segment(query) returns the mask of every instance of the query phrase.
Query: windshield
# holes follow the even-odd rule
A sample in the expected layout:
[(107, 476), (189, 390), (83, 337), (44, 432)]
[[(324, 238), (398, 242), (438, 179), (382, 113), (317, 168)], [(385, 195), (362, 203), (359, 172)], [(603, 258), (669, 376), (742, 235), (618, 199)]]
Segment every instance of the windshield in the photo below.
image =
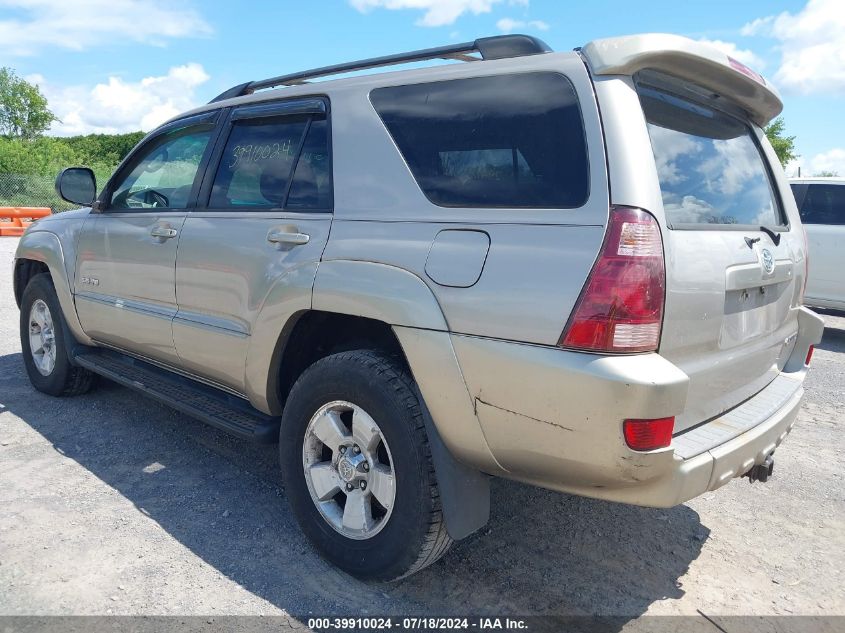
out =
[(784, 225), (777, 200), (773, 192), (768, 167), (750, 127), (740, 120), (718, 111), (651, 88), (640, 86), (639, 93), (655, 158), (666, 217), (671, 228), (681, 225), (734, 225), (777, 226)]

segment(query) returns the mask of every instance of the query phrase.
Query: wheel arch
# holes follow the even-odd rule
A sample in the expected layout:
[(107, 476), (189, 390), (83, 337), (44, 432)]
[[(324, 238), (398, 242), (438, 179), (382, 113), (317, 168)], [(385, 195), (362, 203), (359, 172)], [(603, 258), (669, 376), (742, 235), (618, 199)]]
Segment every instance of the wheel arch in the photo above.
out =
[(313, 309), (298, 312), (289, 319), (277, 340), (266, 376), (266, 386), (267, 398), (272, 414), (281, 414), (288, 393), (301, 372), (318, 360), (334, 353), (356, 349), (376, 349), (392, 356), (407, 368), (408, 363), (398, 339), (390, 326), (385, 322), (362, 316)]
[(279, 367), (291, 338), (301, 320), (311, 313), (341, 315), (353, 322), (360, 319), (389, 328), (399, 326), (448, 331), (446, 320), (432, 291), (420, 277), (406, 270), (390, 265), (363, 261), (331, 260), (308, 267), (301, 267), (285, 276), (284, 284), (276, 284), (264, 302), (255, 321), (245, 366), (245, 391), (253, 405), (268, 414), (281, 414), (283, 399), (278, 392)]
[(45, 274), (52, 275), (48, 267), (43, 261), (25, 258), (19, 258), (14, 261), (13, 280), (13, 290), (16, 304), (19, 309), (22, 307), (23, 293), (30, 280), (35, 276), (39, 274)]
[(27, 231), (20, 240), (15, 256), (13, 279), (14, 295), (19, 308), (25, 286), (33, 276), (45, 271), (50, 274), (66, 324), (76, 340), (84, 344), (92, 344), (89, 338), (83, 331), (76, 311), (63, 247), (59, 238), (56, 234), (46, 231)]

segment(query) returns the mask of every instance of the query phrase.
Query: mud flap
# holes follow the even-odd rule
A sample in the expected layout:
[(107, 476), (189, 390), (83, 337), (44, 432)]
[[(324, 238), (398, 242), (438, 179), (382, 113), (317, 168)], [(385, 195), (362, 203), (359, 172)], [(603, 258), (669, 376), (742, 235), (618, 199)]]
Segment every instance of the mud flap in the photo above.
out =
[(457, 461), (443, 442), (418, 388), (414, 388), (420, 402), (440, 491), (441, 503), (447, 531), (451, 538), (457, 540), (465, 538), (488, 523), (490, 512), (490, 476)]

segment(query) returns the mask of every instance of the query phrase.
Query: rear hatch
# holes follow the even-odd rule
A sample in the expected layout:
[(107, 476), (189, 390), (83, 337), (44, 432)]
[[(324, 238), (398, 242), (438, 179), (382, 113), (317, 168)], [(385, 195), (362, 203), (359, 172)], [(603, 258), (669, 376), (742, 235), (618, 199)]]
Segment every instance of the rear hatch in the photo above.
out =
[(649, 70), (635, 74), (635, 84), (645, 118), (658, 175), (665, 217), (664, 238), (667, 292), (659, 353), (682, 369), (690, 378), (687, 408), (676, 420), (676, 432), (713, 418), (756, 394), (774, 379), (783, 368), (795, 342), (803, 271), (803, 245), (800, 227), (790, 225), (762, 139), (761, 129), (750, 122), (742, 109), (732, 106), (715, 93)]
[(786, 180), (761, 128), (781, 112), (783, 105), (776, 89), (755, 72), (708, 44), (669, 34), (643, 34), (593, 41), (584, 46), (581, 55), (590, 70), (601, 107), (607, 148), (612, 204), (641, 207), (652, 212), (661, 224), (665, 257), (666, 293), (659, 353), (683, 370), (691, 379), (685, 413), (676, 417), (676, 432), (716, 417), (762, 391), (783, 368), (795, 344), (806, 262), (803, 232)]

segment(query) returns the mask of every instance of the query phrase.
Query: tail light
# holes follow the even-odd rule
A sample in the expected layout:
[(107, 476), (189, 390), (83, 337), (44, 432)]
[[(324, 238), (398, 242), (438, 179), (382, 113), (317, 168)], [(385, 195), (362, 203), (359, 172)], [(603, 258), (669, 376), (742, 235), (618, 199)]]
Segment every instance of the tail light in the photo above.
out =
[(608, 227), (600, 253), (559, 342), (559, 346), (581, 350), (605, 352), (639, 352), (656, 350), (660, 339), (665, 289), (664, 257), (660, 229), (654, 217), (642, 209), (614, 206), (611, 210)]
[(631, 449), (639, 451), (648, 451), (670, 446), (671, 442), (675, 418), (670, 417), (655, 419), (626, 419), (623, 424), (623, 430), (626, 443)]
[(809, 365), (811, 361), (814, 351), (814, 345), (810, 345), (808, 351), (805, 361), (805, 365)]

